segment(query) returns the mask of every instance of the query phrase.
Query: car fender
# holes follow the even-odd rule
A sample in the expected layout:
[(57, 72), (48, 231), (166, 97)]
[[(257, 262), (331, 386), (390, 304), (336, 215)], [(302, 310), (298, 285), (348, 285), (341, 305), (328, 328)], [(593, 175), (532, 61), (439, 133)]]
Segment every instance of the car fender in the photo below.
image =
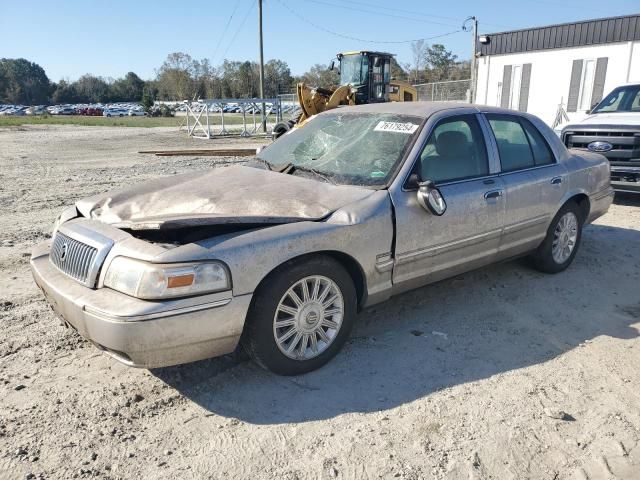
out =
[(322, 221), (304, 221), (268, 226), (217, 236), (171, 249), (154, 258), (154, 262), (168, 263), (199, 260), (218, 260), (224, 262), (230, 270), (234, 296), (252, 293), (271, 272), (288, 261), (304, 255), (333, 252), (350, 257), (357, 263), (364, 276), (366, 305), (388, 299), (391, 291), (391, 269), (387, 267), (392, 257), (392, 246), (394, 230), (390, 199), (386, 190), (380, 190), (362, 200), (341, 208)]

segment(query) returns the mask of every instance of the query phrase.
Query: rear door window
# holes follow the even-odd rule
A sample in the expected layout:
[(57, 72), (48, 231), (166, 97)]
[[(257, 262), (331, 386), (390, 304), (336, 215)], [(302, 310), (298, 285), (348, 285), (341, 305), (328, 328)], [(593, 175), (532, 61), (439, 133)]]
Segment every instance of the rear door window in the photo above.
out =
[(498, 115), (488, 114), (487, 118), (490, 124), (497, 142), (502, 171), (507, 172), (534, 167), (535, 165), (533, 154), (525, 133), (517, 118), (512, 116), (504, 115)]
[(527, 120), (525, 119), (520, 119), (522, 125), (525, 131), (533, 153), (535, 165), (538, 166), (555, 163), (555, 159), (546, 141), (536, 127)]
[(528, 120), (511, 115), (487, 114), (487, 118), (494, 134), (498, 148), (502, 172), (510, 172), (540, 166), (552, 164), (555, 160), (549, 146), (540, 133)]

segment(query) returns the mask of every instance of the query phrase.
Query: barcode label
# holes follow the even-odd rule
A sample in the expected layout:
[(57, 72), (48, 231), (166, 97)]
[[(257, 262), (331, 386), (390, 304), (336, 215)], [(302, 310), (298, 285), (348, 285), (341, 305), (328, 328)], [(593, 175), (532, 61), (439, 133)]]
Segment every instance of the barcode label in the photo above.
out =
[(411, 123), (391, 122), (384, 121), (380, 121), (374, 129), (374, 131), (389, 132), (403, 133), (408, 134), (412, 134), (418, 129), (419, 125)]

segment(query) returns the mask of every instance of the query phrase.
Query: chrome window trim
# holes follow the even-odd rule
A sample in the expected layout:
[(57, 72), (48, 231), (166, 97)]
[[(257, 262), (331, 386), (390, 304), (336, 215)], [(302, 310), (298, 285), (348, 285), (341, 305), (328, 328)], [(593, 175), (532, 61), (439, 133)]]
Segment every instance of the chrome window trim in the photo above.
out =
[(538, 166), (530, 167), (524, 169), (510, 170), (511, 171), (500, 172), (499, 176), (501, 177), (512, 174), (537, 170), (545, 168), (553, 167), (559, 165), (556, 163), (552, 163), (550, 164), (542, 165)]
[(494, 174), (490, 174), (485, 176), (468, 178), (453, 180), (448, 182), (444, 182), (435, 184), (438, 188), (441, 187), (471, 182), (496, 178), (500, 177), (499, 172)]
[(485, 139), (485, 144), (490, 147), (491, 152), (490, 169), (490, 174), (497, 174), (501, 172), (501, 167), (497, 142), (487, 118), (484, 114), (478, 112), (477, 117), (483, 131)]
[[(510, 113), (482, 112), (486, 122), (490, 130), (496, 150), (499, 169), (499, 172), (503, 175), (514, 173), (523, 172), (556, 165), (559, 164), (557, 156), (548, 140), (540, 129), (532, 122), (527, 118), (521, 115)], [(487, 117), (489, 115), (508, 117), (512, 117), (520, 126), (523, 131), (531, 152), (534, 163), (534, 166), (525, 168), (503, 171), (502, 168), (499, 151), (493, 130)], [(548, 150), (551, 154), (553, 159), (553, 163), (542, 165), (535, 165), (535, 156), (530, 142), (525, 129), (522, 123), (522, 119), (528, 122), (541, 136)]]
[[(483, 135), (485, 146), (487, 153), (487, 159), (490, 173), (488, 175), (476, 177), (453, 180), (449, 182), (436, 183), (437, 187), (472, 181), (483, 180), (497, 177), (500, 171), (494, 171), (499, 162), (493, 142), (489, 133), (483, 124), (486, 120), (481, 118), (482, 115), (477, 108), (473, 107), (468, 108), (458, 108), (439, 112), (430, 117), (423, 128), (423, 137), (420, 142), (418, 138), (414, 144), (415, 153), (411, 151), (404, 165), (410, 165), (403, 177), (398, 173), (396, 180), (400, 180), (400, 192), (414, 192), (418, 189), (406, 187), (408, 180), (416, 165), (434, 130), (440, 123), (448, 118), (465, 115), (471, 115), (476, 117)], [(413, 154), (413, 159), (409, 158)]]

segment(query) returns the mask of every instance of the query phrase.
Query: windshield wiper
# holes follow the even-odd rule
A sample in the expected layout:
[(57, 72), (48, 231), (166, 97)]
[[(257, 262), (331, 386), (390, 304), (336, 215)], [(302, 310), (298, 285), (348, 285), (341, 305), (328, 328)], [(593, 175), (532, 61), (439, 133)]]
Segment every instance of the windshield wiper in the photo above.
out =
[(256, 156), (255, 159), (256, 161), (261, 162), (265, 165), (268, 170), (273, 170), (273, 165), (269, 162), (268, 161)]
[(329, 174), (310, 167), (305, 167), (294, 164), (290, 162), (281, 166), (279, 165), (275, 168), (272, 169), (281, 173), (292, 174), (296, 171), (311, 173), (323, 179), (327, 182), (336, 185), (334, 181), (328, 177)]

